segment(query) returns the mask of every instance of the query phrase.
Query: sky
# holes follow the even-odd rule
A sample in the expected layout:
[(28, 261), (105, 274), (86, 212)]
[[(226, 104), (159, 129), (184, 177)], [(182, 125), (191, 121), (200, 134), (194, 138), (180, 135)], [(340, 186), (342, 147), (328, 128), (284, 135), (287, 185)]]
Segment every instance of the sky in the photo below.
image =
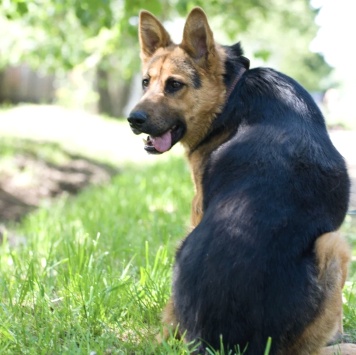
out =
[(311, 0), (311, 4), (317, 7), (321, 6), (321, 9), (316, 19), (316, 23), (320, 26), (317, 36), (311, 44), (311, 50), (322, 53), (326, 61), (335, 68), (333, 75), (333, 79), (338, 84), (334, 90), (329, 90), (328, 103), (328, 120), (335, 123), (342, 122), (347, 126), (356, 129), (356, 113), (354, 109), (354, 105), (356, 94), (356, 68), (355, 64), (356, 58), (356, 20), (356, 0)]
[(356, 41), (355, 37), (356, 33), (356, 0), (312, 0), (311, 4), (316, 7), (321, 6), (321, 9), (316, 19), (316, 22), (320, 27), (319, 31), (317, 36), (311, 45), (311, 50), (323, 53), (327, 62), (331, 65), (338, 68), (347, 66), (348, 65), (354, 65), (356, 57), (355, 46)]

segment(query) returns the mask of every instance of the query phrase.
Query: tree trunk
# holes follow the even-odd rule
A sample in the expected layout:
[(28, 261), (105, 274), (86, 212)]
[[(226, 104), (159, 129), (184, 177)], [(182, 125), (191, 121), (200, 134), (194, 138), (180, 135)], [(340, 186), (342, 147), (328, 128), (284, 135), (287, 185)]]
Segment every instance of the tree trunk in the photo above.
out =
[(101, 114), (106, 114), (110, 116), (112, 115), (112, 107), (110, 94), (109, 89), (109, 83), (108, 72), (98, 66), (97, 69), (96, 76), (97, 90), (99, 95), (98, 106), (98, 112)]
[(108, 70), (98, 66), (96, 75), (97, 77), (97, 90), (99, 95), (98, 108), (99, 113), (108, 115), (112, 117), (123, 117), (124, 113), (124, 109), (127, 103), (129, 96), (130, 82), (125, 80), (121, 79), (117, 72), (113, 69)]

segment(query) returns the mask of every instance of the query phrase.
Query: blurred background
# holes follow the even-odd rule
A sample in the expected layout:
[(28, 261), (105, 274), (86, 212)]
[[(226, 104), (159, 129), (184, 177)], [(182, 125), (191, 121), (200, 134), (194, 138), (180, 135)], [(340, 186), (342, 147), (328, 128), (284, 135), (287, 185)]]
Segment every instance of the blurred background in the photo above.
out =
[(138, 14), (141, 8), (152, 12), (166, 24), (174, 39), (179, 40), (186, 15), (193, 6), (202, 6), (207, 13), (217, 41), (228, 44), (241, 41), (252, 66), (265, 65), (274, 67), (297, 79), (309, 90), (326, 111), (329, 124), (352, 126), (355, 120), (355, 112), (351, 107), (356, 75), (352, 61), (354, 56), (350, 38), (356, 30), (354, 18), (356, 6), (354, 0), (296, 0), (292, 2), (281, 0), (218, 1), (214, 0), (195, 1), (181, 0), (61, 0), (1, 0), (0, 5), (0, 100), (1, 104), (36, 103), (49, 103), (117, 117), (123, 117), (129, 109), (132, 96), (139, 95), (135, 81), (139, 68), (137, 30)]
[[(179, 43), (186, 16), (193, 6), (202, 6), (207, 13), (216, 41), (229, 45), (241, 40), (246, 55), (251, 61), (251, 66), (271, 66), (295, 78), (310, 92), (324, 113), (334, 142), (348, 161), (351, 174), (356, 175), (355, 146), (356, 112), (353, 107), (356, 90), (356, 71), (352, 36), (356, 33), (356, 4), (354, 0), (241, 0), (74, 0), (0, 0), (0, 150), (0, 215), (4, 221), (12, 218), (7, 201), (20, 200), (30, 206), (37, 205), (37, 200), (28, 200), (28, 192), (38, 190), (45, 167), (43, 153), (35, 155), (42, 165), (37, 169), (31, 165), (28, 154), (40, 142), (55, 144), (70, 153), (118, 166), (124, 161), (155, 161), (152, 157), (148, 158), (143, 151), (141, 142), (137, 143), (123, 119), (141, 94), (139, 51), (137, 34), (138, 14), (141, 9), (149, 10), (162, 20), (175, 41)], [(56, 188), (42, 187), (41, 197), (56, 196), (63, 188), (63, 183)], [(22, 156), (10, 165), (8, 156)], [(72, 186), (69, 190), (77, 191), (80, 186)], [(48, 179), (53, 179), (53, 173), (47, 173)], [(71, 177), (63, 175), (63, 180), (68, 181)], [(43, 152), (43, 148), (38, 147), (34, 150)], [(83, 168), (75, 172), (83, 173)]]

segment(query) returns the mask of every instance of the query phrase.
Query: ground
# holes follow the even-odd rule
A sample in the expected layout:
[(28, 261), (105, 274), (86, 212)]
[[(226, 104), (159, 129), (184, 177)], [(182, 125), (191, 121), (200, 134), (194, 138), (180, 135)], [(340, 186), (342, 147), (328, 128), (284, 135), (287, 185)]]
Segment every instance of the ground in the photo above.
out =
[[(88, 185), (105, 183), (114, 175), (118, 173), (120, 164), (125, 161), (131, 161), (137, 163), (150, 160), (154, 161), (155, 157), (150, 157), (143, 151), (141, 142), (136, 140), (125, 122), (120, 123), (109, 120), (103, 120), (95, 116), (52, 106), (21, 106), (10, 110), (0, 111), (0, 136), (15, 136), (26, 142), (18, 152), (10, 157), (11, 161), (1, 164), (0, 171), (0, 224), (19, 220), (27, 213), (31, 211), (47, 200), (51, 200), (63, 194), (76, 194)], [(356, 141), (356, 132), (352, 131), (335, 130), (330, 132), (331, 137), (335, 145), (346, 159), (352, 180), (350, 211), (356, 210)], [(39, 145), (44, 141), (53, 145), (52, 149), (61, 153), (64, 157), (61, 162), (48, 161), (42, 156), (32, 152), (25, 146)], [(106, 158), (111, 164), (99, 163), (97, 158)], [(87, 151), (85, 158), (72, 151)], [(69, 147), (68, 150), (62, 147)]]
[(99, 184), (107, 182), (118, 170), (106, 165), (82, 157), (72, 156), (66, 163), (57, 165), (42, 159), (37, 156), (32, 156), (25, 153), (20, 153), (11, 157), (11, 162), (7, 161), (6, 166), (1, 168), (0, 183), (0, 223), (12, 221), (19, 221), (23, 216), (37, 207), (46, 200), (50, 200), (64, 194), (75, 194), (79, 192), (88, 185)]

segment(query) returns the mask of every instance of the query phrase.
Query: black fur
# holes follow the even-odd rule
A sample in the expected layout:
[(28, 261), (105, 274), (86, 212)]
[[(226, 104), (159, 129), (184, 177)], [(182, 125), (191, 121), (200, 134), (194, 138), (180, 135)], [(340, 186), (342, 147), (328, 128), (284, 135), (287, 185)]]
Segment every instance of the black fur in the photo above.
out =
[[(311, 97), (298, 83), (289, 77), (271, 69), (257, 68), (245, 72), (233, 91), (224, 110), (214, 123), (214, 130), (228, 129), (232, 136), (209, 157), (203, 176), (204, 214), (202, 221), (185, 240), (177, 253), (174, 271), (173, 295), (178, 321), (188, 340), (201, 340), (214, 348), (220, 348), (220, 333), (226, 347), (231, 349), (238, 344), (242, 350), (248, 344), (246, 354), (262, 355), (269, 337), (273, 338), (271, 355), (282, 343), (291, 343), (318, 313), (322, 304), (323, 296), (317, 277), (314, 248), (315, 240), (324, 233), (339, 229), (347, 211), (349, 194), (349, 180), (344, 160), (334, 147), (328, 136), (323, 116)], [(232, 83), (237, 68), (243, 64), (241, 48), (231, 47), (226, 65), (229, 71), (225, 82)], [(214, 138), (213, 132), (209, 137)]]

